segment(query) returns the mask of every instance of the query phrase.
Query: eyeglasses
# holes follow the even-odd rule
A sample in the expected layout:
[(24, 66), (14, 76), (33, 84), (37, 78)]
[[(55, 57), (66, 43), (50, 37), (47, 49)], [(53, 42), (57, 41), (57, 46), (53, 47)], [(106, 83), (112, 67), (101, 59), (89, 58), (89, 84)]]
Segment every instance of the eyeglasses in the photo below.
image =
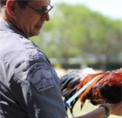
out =
[(41, 10), (38, 10), (28, 4), (25, 5), (29, 7), (32, 9), (37, 12), (41, 15), (43, 15), (49, 12), (49, 11), (54, 7), (50, 5), (45, 9), (41, 8)]

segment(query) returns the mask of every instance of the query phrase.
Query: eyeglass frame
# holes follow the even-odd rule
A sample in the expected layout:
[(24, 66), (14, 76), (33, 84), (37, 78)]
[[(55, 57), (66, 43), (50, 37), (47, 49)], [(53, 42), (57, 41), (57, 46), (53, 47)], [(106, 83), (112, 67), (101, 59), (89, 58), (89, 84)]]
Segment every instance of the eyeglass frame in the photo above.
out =
[(46, 10), (42, 12), (36, 9), (30, 5), (28, 4), (25, 5), (37, 12), (41, 15), (42, 15), (42, 16), (50, 11), (52, 11), (50, 10), (54, 7), (53, 6), (49, 4), (50, 8), (51, 9), (46, 9)]

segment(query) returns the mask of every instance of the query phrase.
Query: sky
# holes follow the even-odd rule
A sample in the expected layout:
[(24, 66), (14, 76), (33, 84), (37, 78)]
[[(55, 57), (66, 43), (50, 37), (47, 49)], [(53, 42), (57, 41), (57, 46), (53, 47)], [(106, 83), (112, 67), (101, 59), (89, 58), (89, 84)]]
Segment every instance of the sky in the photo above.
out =
[(64, 2), (70, 4), (79, 4), (84, 5), (90, 9), (90, 10), (99, 12), (103, 15), (109, 17), (113, 19), (118, 19), (122, 20), (122, 0), (52, 0), (52, 4), (58, 3), (60, 2)]

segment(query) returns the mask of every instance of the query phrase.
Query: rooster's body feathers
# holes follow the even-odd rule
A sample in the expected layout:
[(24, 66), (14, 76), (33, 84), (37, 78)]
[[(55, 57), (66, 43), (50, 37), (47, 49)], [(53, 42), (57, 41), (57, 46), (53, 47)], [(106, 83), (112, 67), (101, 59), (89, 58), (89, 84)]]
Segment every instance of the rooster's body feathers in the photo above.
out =
[[(78, 76), (81, 75), (82, 71), (78, 72), (77, 73), (75, 77), (70, 78), (70, 76), (68, 73), (68, 78), (69, 79), (65, 78), (65, 84), (66, 82), (67, 79), (67, 85), (66, 83), (61, 90), (62, 96), (65, 98), (65, 102), (78, 91), (85, 85), (90, 81), (95, 78), (97, 79), (85, 90), (75, 99), (72, 102), (70, 106), (71, 113), (74, 106), (78, 99), (81, 101), (81, 106), (83, 106), (85, 102), (86, 99), (89, 99), (93, 105), (95, 105), (102, 104), (107, 102), (110, 103), (117, 103), (121, 101), (122, 101), (122, 68), (118, 70), (104, 72), (96, 73), (89, 73), (89, 74), (82, 76)], [(63, 85), (61, 82), (61, 86)], [(66, 78), (66, 75), (65, 76)], [(62, 79), (61, 80), (62, 82)]]

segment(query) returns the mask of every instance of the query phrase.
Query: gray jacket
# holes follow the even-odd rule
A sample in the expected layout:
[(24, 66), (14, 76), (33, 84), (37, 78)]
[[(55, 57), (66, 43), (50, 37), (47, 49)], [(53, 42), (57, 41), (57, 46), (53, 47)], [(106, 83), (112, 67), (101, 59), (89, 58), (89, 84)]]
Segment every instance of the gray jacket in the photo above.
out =
[(63, 102), (61, 97), (59, 85), (59, 79), (49, 61), (42, 51), (30, 40), (10, 23), (4, 21), (0, 21), (0, 118), (63, 118), (67, 117)]

